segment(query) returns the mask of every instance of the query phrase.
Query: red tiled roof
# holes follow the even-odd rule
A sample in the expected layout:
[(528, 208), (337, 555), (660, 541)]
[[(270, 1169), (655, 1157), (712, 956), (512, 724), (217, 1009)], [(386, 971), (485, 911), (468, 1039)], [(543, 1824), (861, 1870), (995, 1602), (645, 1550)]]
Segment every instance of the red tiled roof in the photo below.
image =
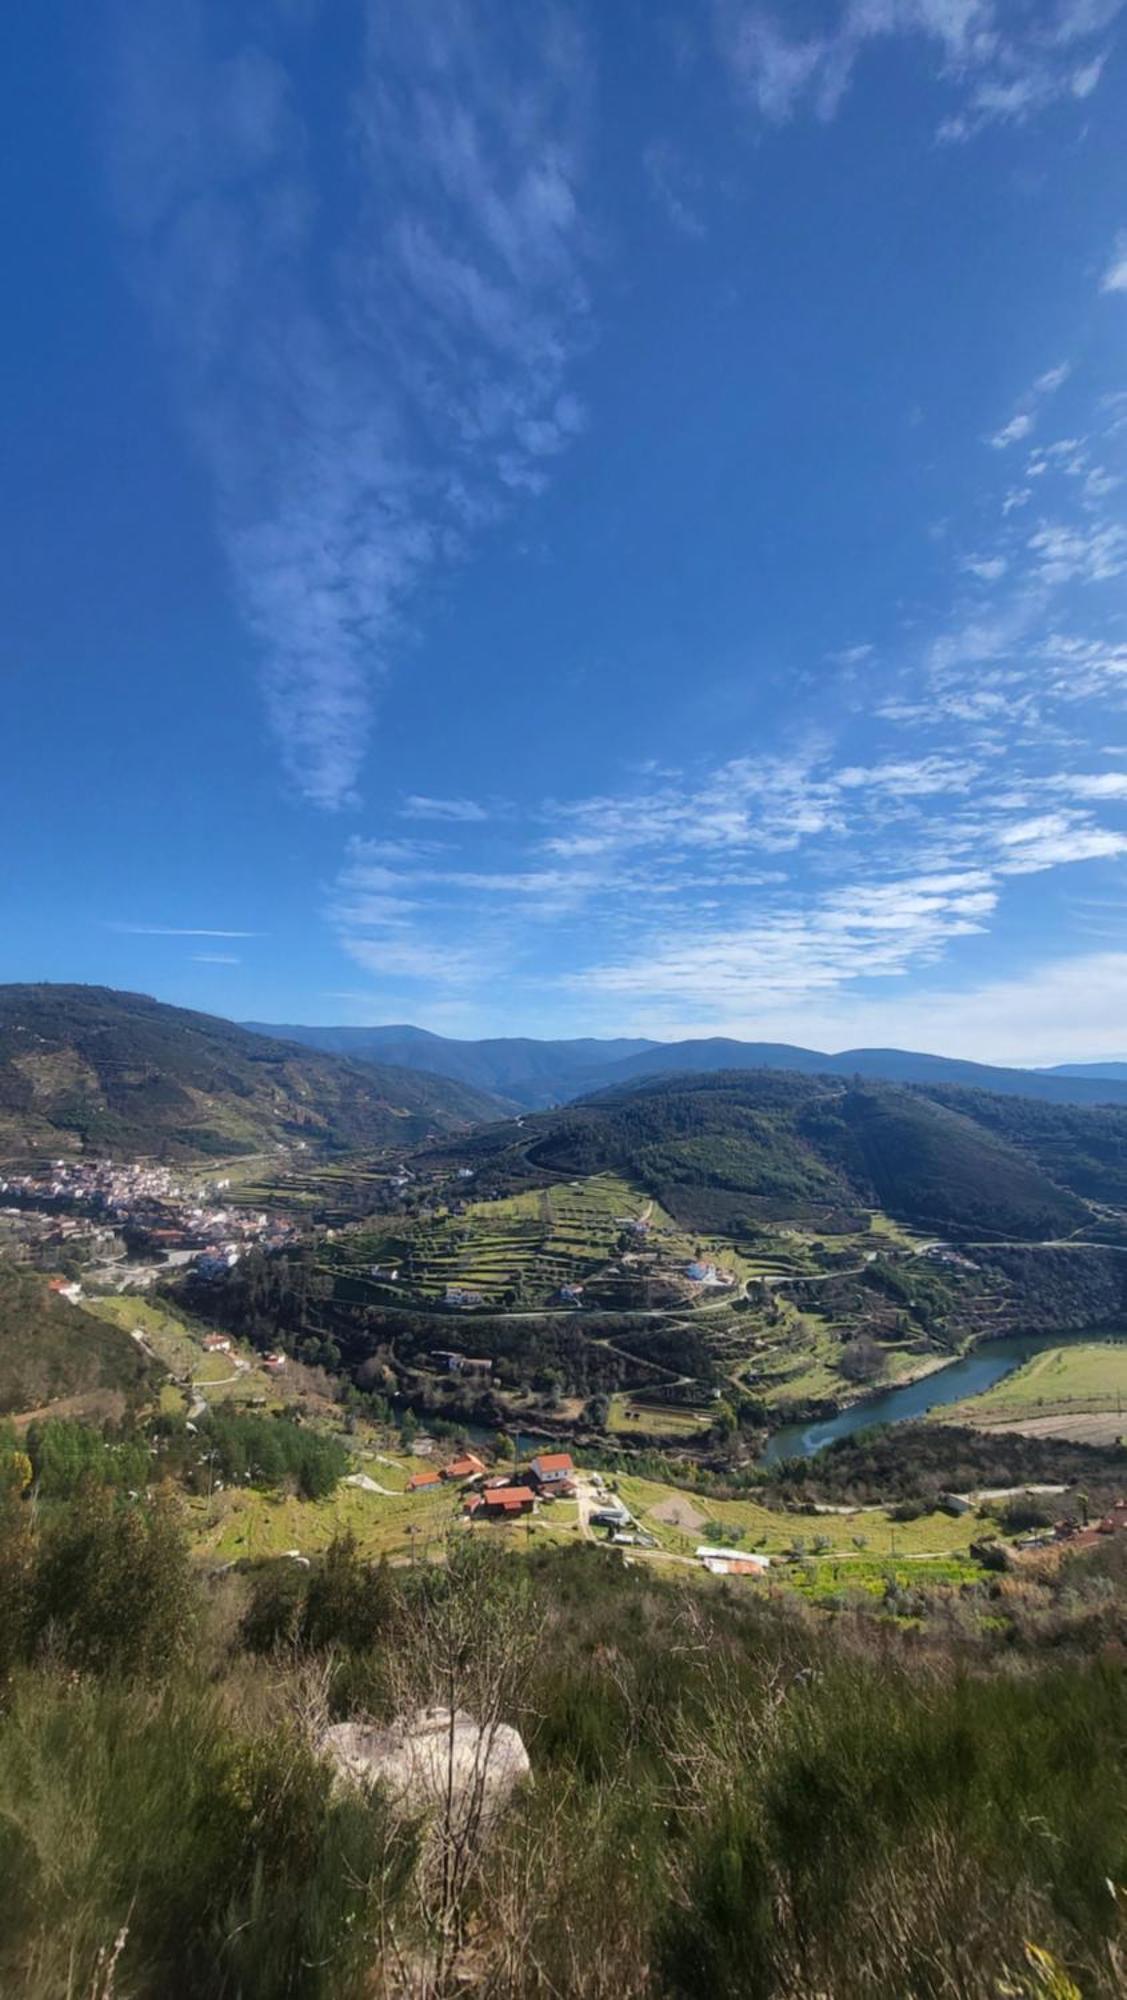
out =
[(574, 1469), (571, 1455), (567, 1453), (539, 1454), (532, 1462), (533, 1470), (541, 1474), (547, 1472), (570, 1472)]
[(453, 1478), (460, 1478), (470, 1476), (484, 1471), (484, 1463), (474, 1455), (467, 1453), (449, 1463), (445, 1469), (445, 1476)]
[(499, 1508), (505, 1511), (511, 1511), (534, 1503), (536, 1497), (531, 1488), (517, 1486), (491, 1490), (482, 1496), (484, 1505), (488, 1508)]
[(430, 1468), (426, 1468), (412, 1475), (409, 1480), (407, 1490), (411, 1491), (440, 1483), (440, 1476), (438, 1472)]

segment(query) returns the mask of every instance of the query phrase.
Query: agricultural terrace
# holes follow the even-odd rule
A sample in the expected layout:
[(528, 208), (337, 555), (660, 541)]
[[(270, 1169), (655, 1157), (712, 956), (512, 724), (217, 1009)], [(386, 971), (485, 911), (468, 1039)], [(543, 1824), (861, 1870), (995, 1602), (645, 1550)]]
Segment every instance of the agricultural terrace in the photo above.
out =
[(224, 1167), (233, 1182), (225, 1197), (230, 1204), (289, 1215), (295, 1222), (322, 1220), (329, 1222), (346, 1221), (371, 1209), (382, 1198), (394, 1196), (394, 1161), (377, 1157), (333, 1162), (307, 1162), (283, 1165), (255, 1161), (249, 1171), (245, 1162)]
[[(449, 1284), (480, 1293), (487, 1307), (535, 1310), (556, 1302), (562, 1286), (585, 1283), (614, 1264), (624, 1277), (681, 1276), (690, 1259), (714, 1263), (737, 1280), (726, 1297), (738, 1296), (749, 1279), (803, 1268), (794, 1250), (783, 1243), (749, 1255), (729, 1239), (686, 1232), (645, 1193), (617, 1176), (601, 1175), (468, 1205), (460, 1214), (447, 1210), (417, 1218), (396, 1217), (358, 1225), (323, 1250), (325, 1264), (336, 1280), (338, 1296), (371, 1303), (440, 1303)], [(687, 1302), (722, 1306), (725, 1294), (703, 1286)], [(372, 1265), (399, 1269), (395, 1284), (371, 1275)]]

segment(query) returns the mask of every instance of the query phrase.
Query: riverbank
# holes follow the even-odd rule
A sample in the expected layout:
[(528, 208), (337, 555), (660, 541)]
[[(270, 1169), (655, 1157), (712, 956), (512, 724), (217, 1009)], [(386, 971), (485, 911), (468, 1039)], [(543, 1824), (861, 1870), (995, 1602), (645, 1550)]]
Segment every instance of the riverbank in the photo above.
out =
[[(943, 1408), (948, 1422), (974, 1423), (981, 1420), (981, 1403), (976, 1414), (970, 1407), (1002, 1381), (1042, 1354), (1084, 1345), (1100, 1348), (1124, 1346), (1123, 1396), (1127, 1397), (1127, 1333), (1117, 1329), (1093, 1338), (1092, 1334), (1063, 1335), (1059, 1332), (1007, 1336), (979, 1343), (960, 1356), (838, 1411), (835, 1416), (784, 1427), (772, 1436), (759, 1462), (766, 1467), (789, 1458), (811, 1456), (837, 1440), (874, 1426), (927, 1417)], [(999, 1411), (999, 1422), (1008, 1420), (1007, 1412)], [(1020, 1421), (1024, 1411), (1008, 1413)]]
[(1034, 1434), (1114, 1442), (1127, 1426), (1127, 1340), (1113, 1334), (1094, 1339), (1056, 1340), (1028, 1359), (1003, 1380), (1005, 1385), (965, 1403), (947, 1407), (939, 1421), (969, 1424), (981, 1429), (1009, 1428)]

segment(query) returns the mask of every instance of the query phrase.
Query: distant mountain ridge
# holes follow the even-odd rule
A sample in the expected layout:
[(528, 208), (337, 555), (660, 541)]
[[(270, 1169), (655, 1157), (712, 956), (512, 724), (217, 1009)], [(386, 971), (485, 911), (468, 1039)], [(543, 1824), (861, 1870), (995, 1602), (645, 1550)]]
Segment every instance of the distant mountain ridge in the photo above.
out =
[(299, 1140), (316, 1153), (415, 1144), (438, 1134), (459, 1132), (501, 1114), (497, 1100), (463, 1083), (408, 1069), (357, 1063), (255, 1034), (225, 1020), (107, 988), (60, 984), (0, 986), (0, 1159), (47, 1152), (111, 1154), (185, 1160), (262, 1151)]
[(1127, 1104), (1127, 1064), (1067, 1065), (1048, 1070), (1009, 1068), (896, 1049), (853, 1049), (834, 1054), (792, 1045), (707, 1037), (667, 1043), (645, 1040), (490, 1038), (478, 1041), (450, 1039), (409, 1025), (362, 1027), (313, 1027), (246, 1022), (247, 1029), (360, 1061), (394, 1062), (406, 1068), (453, 1077), (528, 1111), (549, 1108), (604, 1089), (665, 1075), (766, 1068), (799, 1073), (970, 1088), (1064, 1104)]
[(1044, 1073), (1052, 1075), (1077, 1078), (1091, 1078), (1113, 1080), (1127, 1080), (1127, 1061), (1110, 1060), (1105, 1062), (1055, 1065)]
[(389, 1063), (455, 1079), (490, 1092), (522, 1108), (542, 1108), (595, 1087), (606, 1067), (636, 1058), (663, 1045), (642, 1038), (541, 1040), (521, 1037), (497, 1037), (473, 1041), (447, 1038), (410, 1025), (365, 1027), (276, 1025), (250, 1021), (240, 1024), (253, 1032), (284, 1039), (354, 1060)]

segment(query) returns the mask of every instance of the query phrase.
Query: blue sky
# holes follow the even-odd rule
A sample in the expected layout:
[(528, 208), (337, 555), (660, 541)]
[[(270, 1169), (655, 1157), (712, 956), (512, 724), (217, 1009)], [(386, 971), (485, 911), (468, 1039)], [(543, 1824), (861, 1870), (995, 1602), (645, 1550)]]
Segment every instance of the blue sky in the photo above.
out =
[(239, 1018), (416, 1022), (447, 1033), (727, 1033), (836, 1047), (877, 1042), (1029, 1063), (1127, 1053), (1127, 9), (1120, 0), (570, 1), (62, 0), (5, 22), (7, 295), (0, 345), (8, 423), (3, 473), (5, 977), (100, 980)]

